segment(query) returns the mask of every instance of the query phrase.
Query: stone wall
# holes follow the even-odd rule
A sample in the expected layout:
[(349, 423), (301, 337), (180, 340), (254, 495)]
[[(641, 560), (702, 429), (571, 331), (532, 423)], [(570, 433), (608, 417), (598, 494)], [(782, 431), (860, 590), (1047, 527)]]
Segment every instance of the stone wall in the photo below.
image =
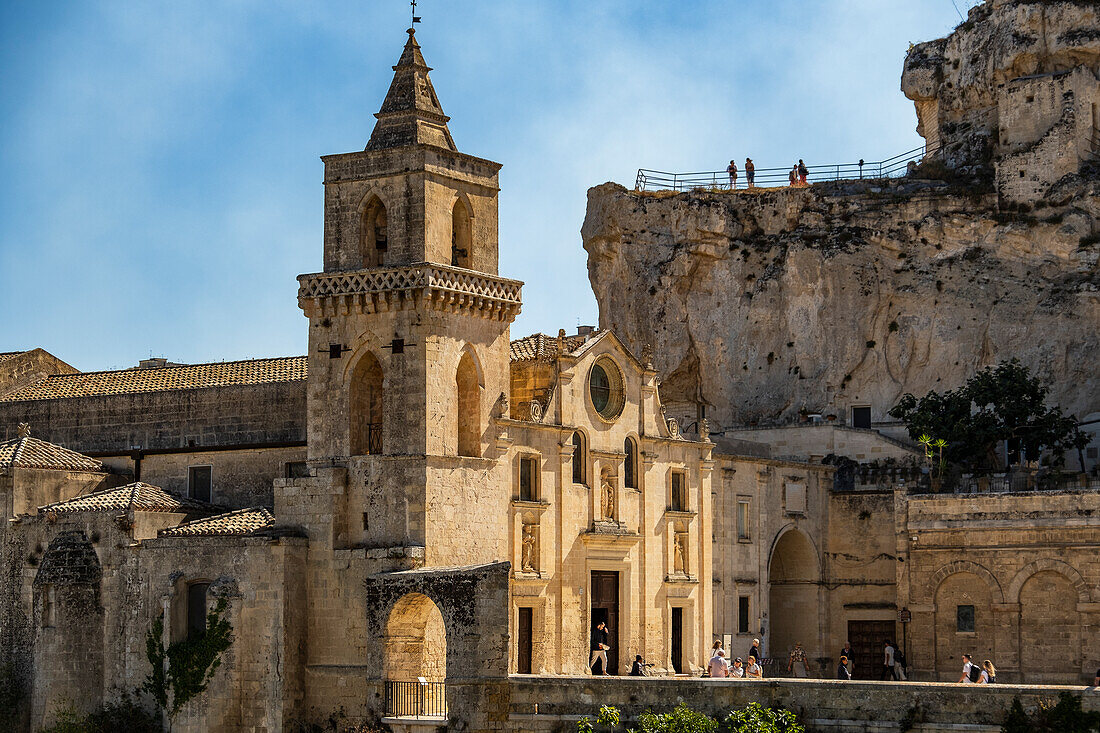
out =
[[(1100, 595), (1100, 565), (1095, 548), (1100, 519), (1100, 495), (1096, 492), (1034, 492), (1023, 494), (918, 495), (907, 497), (898, 491), (899, 606), (908, 606), (913, 615), (910, 631), (910, 664), (917, 678), (950, 681), (958, 679), (962, 653), (970, 653), (978, 660), (991, 659), (998, 668), (998, 680), (1037, 683), (1083, 683), (1091, 680), (1100, 661)], [(959, 606), (973, 607), (974, 629), (959, 624)]]
[(137, 447), (147, 450), (200, 448), (272, 443), (305, 443), (305, 381), (254, 385), (16, 402), (0, 402), (0, 439), (13, 438), (19, 422), (29, 423), (35, 437), (87, 454), (128, 455)]
[(887, 437), (875, 430), (825, 424), (802, 424), (780, 427), (738, 427), (724, 431), (723, 436), (761, 443), (768, 445), (773, 456), (779, 458), (820, 460), (830, 454), (847, 457), (862, 463), (887, 459), (905, 461), (923, 457), (923, 453), (903, 442)]
[(1040, 702), (1055, 699), (1062, 690), (1081, 696), (1084, 710), (1100, 710), (1100, 693), (1081, 687), (1030, 687), (1001, 684), (985, 687), (928, 683), (905, 683), (810, 680), (726, 680), (615, 678), (540, 678), (517, 676), (509, 680), (506, 698), (508, 715), (504, 730), (531, 732), (572, 730), (581, 715), (594, 720), (601, 704), (619, 707), (627, 727), (644, 711), (667, 712), (681, 700), (695, 710), (717, 717), (755, 702), (767, 706), (778, 705), (797, 712), (810, 732), (835, 731), (839, 733), (868, 733), (872, 731), (897, 731), (902, 720), (912, 720), (917, 733), (997, 733), (1013, 698), (1018, 696), (1026, 709), (1034, 710)]

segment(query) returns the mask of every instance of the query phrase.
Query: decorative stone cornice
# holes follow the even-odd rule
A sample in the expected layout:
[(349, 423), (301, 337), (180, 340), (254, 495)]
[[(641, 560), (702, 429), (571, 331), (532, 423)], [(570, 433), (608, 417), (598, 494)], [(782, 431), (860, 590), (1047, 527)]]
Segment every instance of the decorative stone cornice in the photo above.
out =
[(429, 263), (419, 263), (410, 266), (300, 275), (299, 306), (310, 317), (373, 313), (424, 307), (447, 312), (460, 312), (494, 320), (511, 322), (520, 311), (522, 282), (464, 269)]

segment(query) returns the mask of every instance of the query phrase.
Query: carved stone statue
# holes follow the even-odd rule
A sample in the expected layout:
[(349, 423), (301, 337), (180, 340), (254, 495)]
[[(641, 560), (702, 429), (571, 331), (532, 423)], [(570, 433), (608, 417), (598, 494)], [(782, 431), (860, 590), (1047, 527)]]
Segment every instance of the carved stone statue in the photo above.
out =
[(534, 524), (525, 524), (523, 528), (522, 542), (521, 569), (528, 572), (534, 572), (538, 570), (535, 549), (536, 542)]
[(30, 427), (29, 423), (23, 422), (18, 424), (17, 429), (17, 434), (19, 438), (25, 438), (30, 437)]
[(674, 541), (674, 572), (686, 574), (686, 563), (685, 559), (686, 555), (685, 540), (684, 535), (676, 534)]
[(642, 349), (640, 361), (647, 370), (653, 370), (653, 346), (649, 343), (645, 343)]
[(608, 520), (614, 520), (615, 502), (614, 486), (610, 476), (604, 475), (602, 483), (602, 487), (603, 495), (602, 502), (604, 518)]
[(508, 417), (509, 409), (509, 403), (508, 396), (503, 392), (501, 392), (495, 403), (493, 413), (495, 417), (502, 418)]

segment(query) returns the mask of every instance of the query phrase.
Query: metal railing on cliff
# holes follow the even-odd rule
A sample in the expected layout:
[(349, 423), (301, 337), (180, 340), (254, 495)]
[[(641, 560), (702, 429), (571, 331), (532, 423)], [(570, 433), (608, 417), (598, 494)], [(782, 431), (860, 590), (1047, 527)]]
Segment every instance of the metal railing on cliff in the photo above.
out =
[[(807, 166), (807, 183), (816, 183), (828, 181), (893, 178), (903, 176), (910, 167), (937, 153), (939, 149), (922, 146), (880, 161)], [(731, 186), (727, 170), (685, 173), (673, 173), (640, 168), (637, 175), (635, 191), (654, 191), (661, 190), (684, 191), (715, 188), (727, 189)], [(761, 188), (788, 186), (791, 168), (755, 168), (754, 187)], [(738, 170), (737, 190), (744, 190), (747, 186), (747, 179), (744, 170)]]

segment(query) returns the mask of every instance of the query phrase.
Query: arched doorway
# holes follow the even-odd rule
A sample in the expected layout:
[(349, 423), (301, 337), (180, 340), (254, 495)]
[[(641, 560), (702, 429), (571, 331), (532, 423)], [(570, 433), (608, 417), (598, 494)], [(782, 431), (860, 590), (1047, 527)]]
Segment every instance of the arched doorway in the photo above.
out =
[(349, 405), (350, 427), (350, 455), (381, 454), (383, 449), (382, 435), (383, 421), (383, 372), (380, 364), (374, 354), (368, 353), (363, 355), (353, 370), (350, 382)]
[(769, 564), (769, 631), (766, 656), (777, 660), (777, 665), (772, 671), (775, 675), (785, 671), (788, 655), (797, 643), (801, 643), (809, 659), (825, 655), (825, 651), (818, 649), (820, 608), (819, 599), (820, 566), (816, 549), (805, 533), (797, 529), (790, 529), (781, 535), (773, 549)]
[(360, 252), (363, 268), (379, 267), (384, 263), (385, 255), (388, 249), (388, 218), (385, 206), (377, 196), (372, 196), (370, 200), (362, 210), (360, 230)]
[(444, 683), (447, 675), (447, 642), (445, 622), (439, 609), (429, 597), (420, 593), (409, 593), (398, 600), (391, 609), (385, 628), (383, 655), (383, 673), (386, 684), (386, 714), (397, 716), (446, 716), (446, 700)]
[(477, 457), (481, 456), (481, 443), (482, 433), (481, 426), (480, 387), (477, 368), (472, 353), (468, 350), (463, 353), (459, 362), (456, 374), (457, 404), (456, 414), (458, 455)]
[(1077, 613), (1078, 594), (1070, 580), (1054, 570), (1043, 570), (1029, 577), (1020, 590), (1020, 604), (1019, 645), (1021, 656), (1021, 681), (1034, 684), (1081, 684), (1081, 624)]
[(472, 238), (471, 215), (465, 203), (461, 199), (455, 202), (452, 212), (452, 266), (469, 269), (471, 260), (472, 246)]
[(946, 576), (935, 591), (935, 603), (936, 675), (938, 681), (953, 682), (958, 681), (963, 665), (961, 655), (968, 652), (979, 665), (986, 658), (996, 660), (993, 647), (994, 627), (992, 608), (994, 601), (993, 591), (981, 576), (973, 572), (962, 571)]

